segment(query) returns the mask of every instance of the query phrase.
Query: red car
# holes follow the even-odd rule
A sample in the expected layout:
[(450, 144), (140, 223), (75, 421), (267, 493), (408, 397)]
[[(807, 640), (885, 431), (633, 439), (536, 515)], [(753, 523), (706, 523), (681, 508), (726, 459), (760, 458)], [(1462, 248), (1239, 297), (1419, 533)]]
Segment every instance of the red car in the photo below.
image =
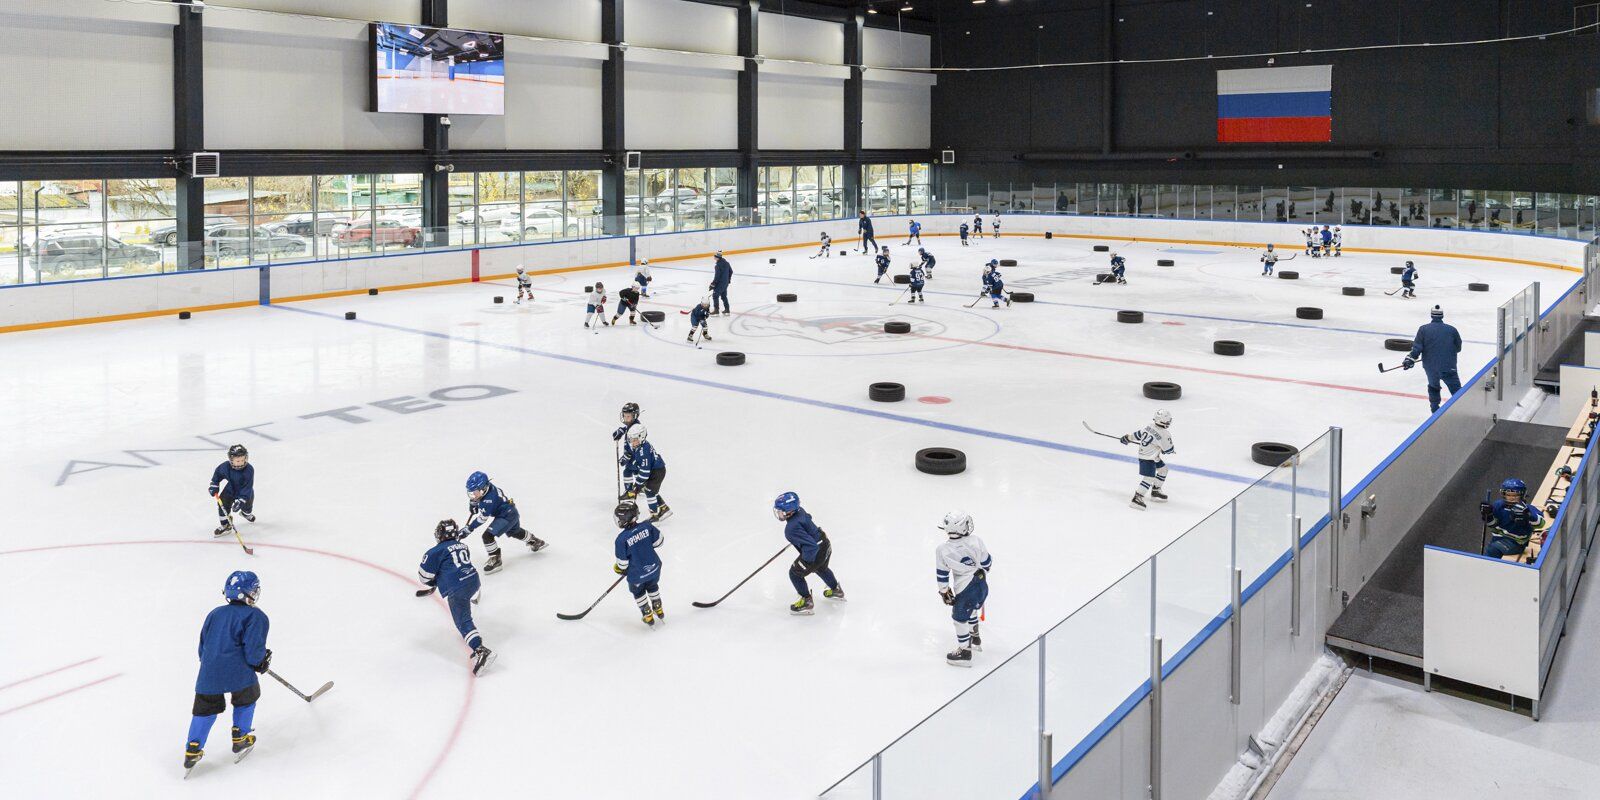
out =
[(420, 246), (422, 242), (421, 230), (398, 220), (384, 218), (377, 221), (375, 230), (371, 220), (359, 220), (333, 236), (335, 243), (341, 246), (347, 247), (370, 243), (376, 246), (399, 244), (410, 246)]

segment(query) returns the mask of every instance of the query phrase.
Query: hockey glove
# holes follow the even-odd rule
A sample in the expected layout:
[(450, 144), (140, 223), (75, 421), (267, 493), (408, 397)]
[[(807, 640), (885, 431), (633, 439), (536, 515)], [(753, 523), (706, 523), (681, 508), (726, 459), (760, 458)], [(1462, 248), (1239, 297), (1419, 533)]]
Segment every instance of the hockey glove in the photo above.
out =
[(251, 668), (259, 674), (263, 674), (267, 672), (269, 668), (272, 655), (272, 651), (267, 649), (264, 656), (259, 664)]
[(1119, 437), (1119, 442), (1124, 445), (1130, 444), (1130, 438), (1126, 435)]
[(1414, 368), (1415, 364), (1415, 358), (1407, 357), (1403, 360), (1402, 365), (1403, 369), (1408, 370)]
[(232, 501), (230, 511), (234, 513), (239, 513), (243, 511), (244, 505), (244, 499), (236, 499)]
[(948, 587), (940, 589), (940, 595), (944, 604), (948, 606), (953, 606), (954, 600), (954, 594)]

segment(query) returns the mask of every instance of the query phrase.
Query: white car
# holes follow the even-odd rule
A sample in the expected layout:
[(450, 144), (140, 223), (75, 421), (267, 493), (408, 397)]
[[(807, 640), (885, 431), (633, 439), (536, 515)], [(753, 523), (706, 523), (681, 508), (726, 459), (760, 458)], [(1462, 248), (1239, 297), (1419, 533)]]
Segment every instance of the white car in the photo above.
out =
[(541, 206), (530, 206), (520, 213), (514, 213), (504, 218), (499, 224), (499, 233), (509, 240), (522, 241), (555, 238), (573, 238), (579, 235), (579, 227), (576, 220), (565, 220), (559, 210)]
[(519, 212), (517, 205), (495, 205), (473, 209), (470, 208), (455, 216), (455, 220), (458, 225), (465, 226), (471, 226), (476, 222), (480, 222), (487, 228), (501, 223), (508, 218), (516, 216)]

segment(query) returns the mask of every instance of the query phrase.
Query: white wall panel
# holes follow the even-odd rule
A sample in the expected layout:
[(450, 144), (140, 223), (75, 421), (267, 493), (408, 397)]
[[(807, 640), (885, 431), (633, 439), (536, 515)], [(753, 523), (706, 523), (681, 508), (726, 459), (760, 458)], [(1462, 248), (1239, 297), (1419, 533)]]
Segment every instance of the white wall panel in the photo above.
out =
[(930, 67), (931, 37), (927, 35), (872, 28), (865, 28), (863, 39), (863, 63), (868, 66), (889, 67)]
[(624, 23), (625, 39), (629, 44), (714, 53), (737, 54), (737, 12), (732, 8), (678, 0), (626, 0), (624, 7)]
[(629, 149), (733, 149), (737, 147), (737, 72), (723, 70), (695, 70), (629, 61), (626, 70), (624, 98), (625, 114), (625, 141)]
[(159, 149), (171, 147), (173, 118), (172, 27), (155, 23), (0, 14), (0, 26), (7, 34), (7, 44), (0, 56), (0, 106), (8, 110), (0, 147), (6, 150), (121, 149)]
[(931, 145), (931, 91), (928, 87), (890, 83), (864, 82), (863, 87), (863, 147), (867, 149), (926, 148)]
[(836, 150), (843, 148), (844, 87), (840, 80), (805, 78), (767, 74), (764, 70), (759, 78), (758, 148), (775, 150), (822, 149)]
[[(325, 0), (223, 0), (219, 5), (283, 12), (305, 14), (371, 21), (420, 23), (421, 3), (416, 0), (339, 0), (332, 2)], [(543, 3), (549, 0), (539, 0)]]
[(601, 36), (601, 0), (544, 0), (513, 2), (506, 0), (451, 0), (448, 10), (451, 26), (496, 32), (599, 42)]
[(766, 57), (815, 61), (832, 64), (842, 63), (843, 55), (844, 28), (842, 24), (764, 12), (759, 16), (759, 52)]
[[(421, 149), (421, 126), (418, 115), (369, 113), (369, 35), (364, 25), (295, 20), (295, 26), (303, 35), (289, 35), (277, 30), (226, 29), (208, 25), (205, 36), (206, 60), (205, 99), (206, 147), (218, 149)], [(226, 15), (230, 21), (252, 22), (242, 14)]]
[(507, 39), (505, 115), (501, 117), (452, 115), (451, 147), (457, 149), (597, 149), (601, 147), (601, 61), (547, 57), (526, 52), (532, 43)]

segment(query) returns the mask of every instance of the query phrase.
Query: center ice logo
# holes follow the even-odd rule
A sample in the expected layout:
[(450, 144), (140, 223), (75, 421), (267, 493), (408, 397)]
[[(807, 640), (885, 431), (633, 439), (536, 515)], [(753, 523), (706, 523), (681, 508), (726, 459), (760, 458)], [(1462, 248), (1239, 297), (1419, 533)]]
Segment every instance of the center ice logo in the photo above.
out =
[(731, 333), (747, 337), (785, 337), (826, 345), (832, 345), (868, 341), (904, 341), (905, 334), (885, 334), (884, 323), (892, 320), (910, 322), (913, 335), (919, 337), (942, 336), (948, 329), (943, 323), (917, 315), (899, 314), (890, 315), (850, 314), (801, 317), (786, 314), (792, 307), (769, 304), (735, 318), (730, 327)]

